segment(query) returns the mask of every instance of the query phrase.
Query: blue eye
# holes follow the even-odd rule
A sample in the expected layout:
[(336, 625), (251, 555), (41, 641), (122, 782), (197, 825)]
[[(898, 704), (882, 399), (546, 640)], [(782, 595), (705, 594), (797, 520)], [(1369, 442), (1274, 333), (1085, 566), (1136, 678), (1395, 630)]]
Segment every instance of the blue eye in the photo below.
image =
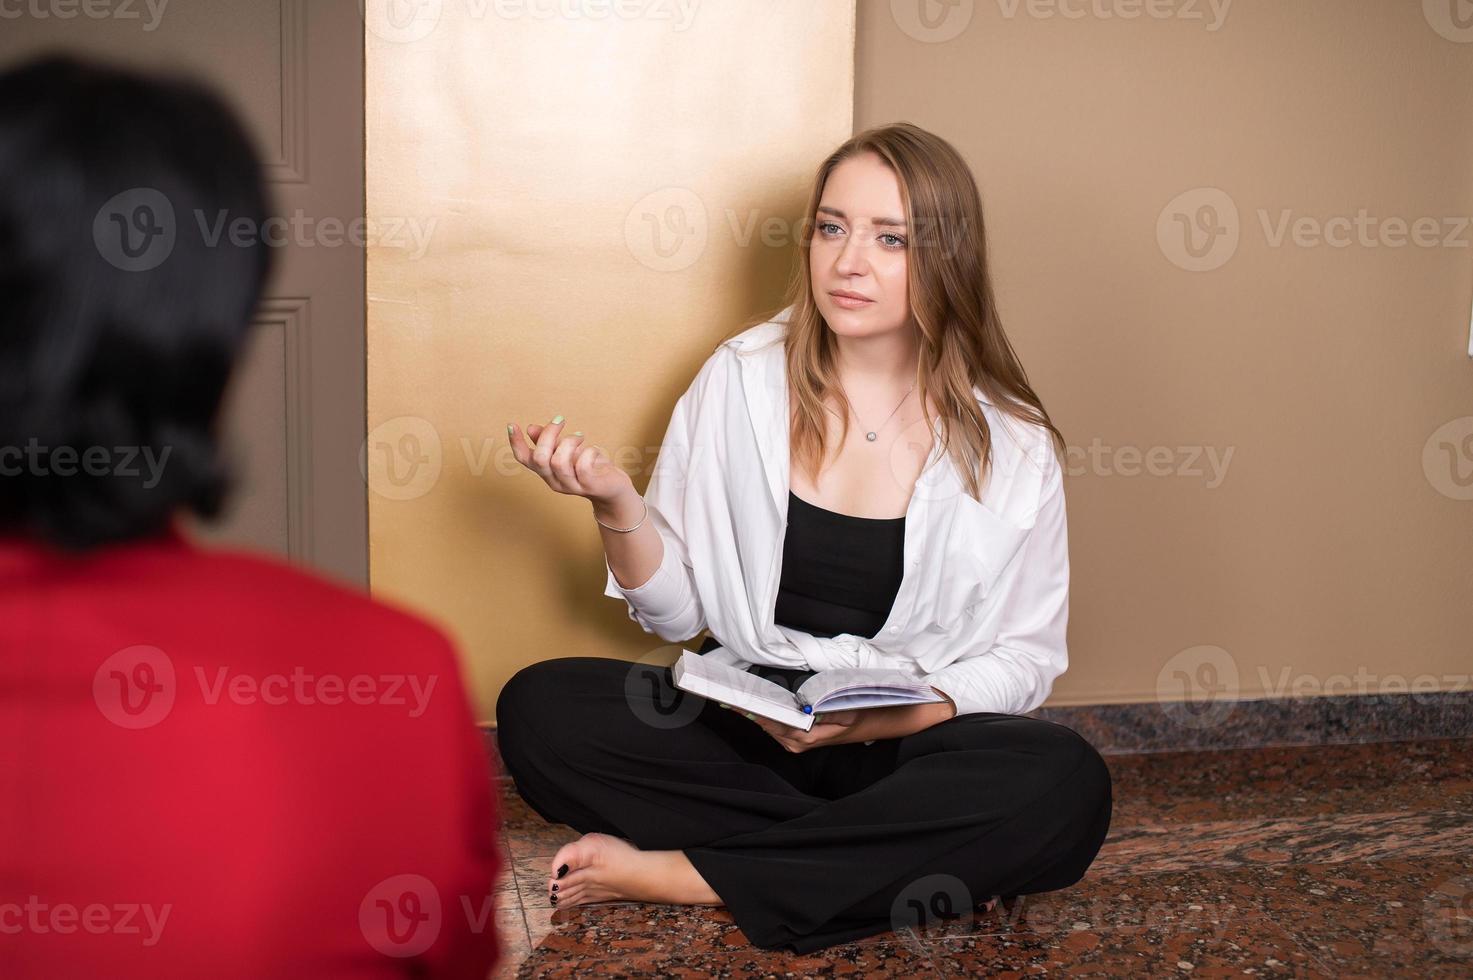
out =
[[(886, 247), (892, 250), (903, 249), (906, 245), (906, 239), (894, 233), (885, 233), (879, 236), (879, 240), (891, 239), (894, 243), (886, 243)], [(827, 229), (836, 229), (841, 233), (843, 229), (835, 223), (826, 221), (817, 223), (815, 227), (822, 234), (828, 237), (833, 234)]]

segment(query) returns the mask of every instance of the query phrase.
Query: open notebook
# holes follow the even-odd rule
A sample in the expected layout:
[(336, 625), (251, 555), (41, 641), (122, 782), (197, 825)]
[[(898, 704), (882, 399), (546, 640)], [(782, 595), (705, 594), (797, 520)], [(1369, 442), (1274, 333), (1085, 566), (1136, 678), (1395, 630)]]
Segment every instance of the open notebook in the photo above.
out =
[(946, 699), (924, 682), (896, 668), (843, 668), (818, 671), (792, 691), (773, 681), (684, 649), (673, 669), (674, 683), (682, 690), (807, 731), (812, 728), (815, 714), (878, 707), (940, 702)]

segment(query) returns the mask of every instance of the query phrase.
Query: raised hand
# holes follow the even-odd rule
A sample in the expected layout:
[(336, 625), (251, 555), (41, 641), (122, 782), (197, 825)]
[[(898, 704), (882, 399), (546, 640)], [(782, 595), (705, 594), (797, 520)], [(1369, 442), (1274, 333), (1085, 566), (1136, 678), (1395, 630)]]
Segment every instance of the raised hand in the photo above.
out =
[(523, 433), (514, 423), (508, 426), (510, 444), (518, 462), (539, 475), (550, 488), (561, 493), (582, 496), (596, 503), (613, 500), (632, 488), (632, 480), (597, 445), (586, 444), (582, 431), (564, 435), (566, 423), (560, 414), (549, 424), (529, 424)]

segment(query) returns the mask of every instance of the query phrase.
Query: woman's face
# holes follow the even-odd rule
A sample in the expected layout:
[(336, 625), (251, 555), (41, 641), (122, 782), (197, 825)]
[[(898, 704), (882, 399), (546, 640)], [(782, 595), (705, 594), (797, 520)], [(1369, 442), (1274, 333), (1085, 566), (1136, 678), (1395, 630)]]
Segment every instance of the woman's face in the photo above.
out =
[[(830, 174), (822, 192), (810, 246), (811, 287), (819, 310), (830, 329), (844, 336), (864, 337), (897, 330), (909, 321), (906, 244), (908, 237), (898, 178), (876, 153), (864, 153), (842, 161)], [(856, 294), (866, 301), (852, 302), (834, 295), (835, 291)]]

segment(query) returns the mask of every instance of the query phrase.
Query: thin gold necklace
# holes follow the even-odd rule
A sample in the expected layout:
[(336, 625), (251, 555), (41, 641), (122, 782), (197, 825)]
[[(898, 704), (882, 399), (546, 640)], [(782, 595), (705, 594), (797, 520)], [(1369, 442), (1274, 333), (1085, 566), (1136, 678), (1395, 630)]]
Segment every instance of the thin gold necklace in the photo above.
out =
[[(877, 437), (878, 429), (883, 429), (886, 425), (908, 398), (917, 385), (913, 382), (912, 384), (895, 408), (877, 430), (865, 431), (865, 438), (870, 442), (876, 441)], [(850, 409), (856, 420), (860, 422), (862, 431), (866, 428), (862, 420), (850, 402)], [(840, 383), (841, 390), (845, 390), (846, 400), (848, 402), (847, 389), (844, 389), (842, 383)]]

